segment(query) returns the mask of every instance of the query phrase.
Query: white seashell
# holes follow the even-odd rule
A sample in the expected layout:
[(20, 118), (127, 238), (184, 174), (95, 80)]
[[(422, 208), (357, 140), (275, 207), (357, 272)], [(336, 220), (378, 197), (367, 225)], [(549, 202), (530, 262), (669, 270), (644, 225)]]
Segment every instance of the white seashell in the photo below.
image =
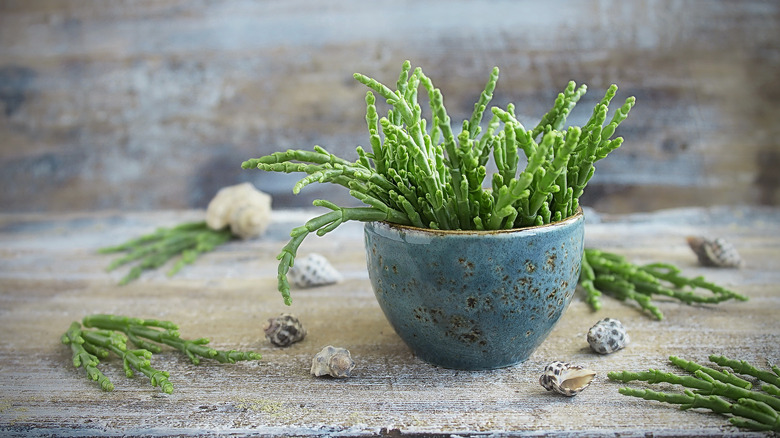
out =
[(219, 190), (215, 196), (210, 202), (207, 208), (207, 215), (206, 222), (210, 228), (218, 230), (223, 228), (229, 224), (229, 219), (232, 211), (238, 199), (243, 198), (246, 194), (255, 190), (253, 186), (249, 183), (245, 183), (226, 187)]
[(739, 254), (734, 246), (723, 238), (716, 238), (712, 239), (698, 236), (688, 236), (686, 239), (688, 244), (697, 256), (701, 264), (705, 266), (736, 268), (742, 267), (743, 262)]
[(302, 340), (306, 336), (306, 331), (297, 317), (290, 314), (282, 314), (274, 318), (270, 318), (264, 330), (266, 338), (273, 344), (281, 347), (285, 347)]
[(331, 346), (327, 346), (316, 354), (312, 361), (311, 373), (315, 376), (322, 376), (329, 375), (333, 377), (340, 378), (349, 377), (351, 372), (355, 367), (355, 363), (351, 357), (350, 352), (343, 348), (338, 348)]
[(556, 361), (549, 364), (540, 378), (540, 384), (549, 391), (554, 391), (566, 396), (571, 397), (577, 394), (589, 386), (596, 374), (595, 371), (589, 370), (579, 366), (575, 366), (564, 362)]
[(606, 318), (599, 321), (591, 327), (587, 335), (587, 341), (595, 352), (602, 354), (607, 354), (612, 353), (625, 347), (630, 342), (630, 338), (625, 328), (619, 320), (611, 318)]
[(289, 269), (288, 274), (291, 281), (296, 285), (300, 287), (312, 287), (336, 283), (342, 280), (342, 276), (330, 263), (324, 256), (316, 253), (311, 253), (304, 257), (296, 259), (293, 266)]
[(271, 221), (271, 196), (256, 189), (252, 184), (248, 182), (220, 189), (207, 207), (206, 218), (207, 225), (212, 229), (219, 230), (229, 225), (232, 233), (244, 240), (262, 235)]

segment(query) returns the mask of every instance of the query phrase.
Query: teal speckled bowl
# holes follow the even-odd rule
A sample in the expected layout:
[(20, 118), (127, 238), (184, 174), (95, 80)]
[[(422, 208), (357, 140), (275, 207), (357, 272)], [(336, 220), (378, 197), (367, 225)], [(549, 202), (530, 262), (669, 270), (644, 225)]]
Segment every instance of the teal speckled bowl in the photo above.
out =
[(548, 335), (570, 303), (577, 285), (583, 252), (584, 218), (581, 211), (566, 220), (542, 226), (516, 230), (488, 231), (438, 231), (378, 222), (367, 222), (364, 229), (369, 277), (377, 299), (384, 313), (396, 332), (420, 359), (447, 368), (473, 370), (492, 369), (514, 365), (527, 359)]

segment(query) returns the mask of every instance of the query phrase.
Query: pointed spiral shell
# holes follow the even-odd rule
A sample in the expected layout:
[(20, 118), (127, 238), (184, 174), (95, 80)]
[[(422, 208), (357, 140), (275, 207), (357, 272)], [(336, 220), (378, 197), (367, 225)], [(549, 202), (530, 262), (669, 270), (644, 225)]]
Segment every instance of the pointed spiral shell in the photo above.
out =
[(741, 257), (734, 246), (723, 238), (716, 238), (712, 239), (699, 236), (688, 236), (686, 239), (689, 246), (697, 256), (700, 263), (705, 266), (723, 267), (730, 268), (740, 268), (743, 264)]
[(312, 253), (302, 257), (298, 258), (288, 272), (291, 282), (300, 287), (312, 287), (336, 283), (342, 280), (342, 276), (323, 255)]

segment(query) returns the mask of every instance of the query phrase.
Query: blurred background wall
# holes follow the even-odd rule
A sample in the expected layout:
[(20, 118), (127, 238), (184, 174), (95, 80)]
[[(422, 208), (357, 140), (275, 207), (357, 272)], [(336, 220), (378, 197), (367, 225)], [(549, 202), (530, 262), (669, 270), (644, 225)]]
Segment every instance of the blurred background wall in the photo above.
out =
[(502, 69), (494, 103), (515, 102), (522, 120), (532, 127), (569, 80), (587, 84), (590, 90), (568, 120), (582, 124), (611, 82), (620, 86), (615, 104), (634, 94), (638, 103), (618, 133), (627, 139), (623, 146), (600, 164), (582, 202), (604, 212), (632, 212), (671, 207), (734, 204), (780, 204), (780, 1), (617, 1), (474, 1), (452, 0), (383, 2), (287, 0), (272, 1), (152, 0), (0, 0), (0, 212), (47, 212), (112, 209), (133, 210), (203, 208), (220, 187), (246, 181), (273, 195), (275, 207), (309, 206), (312, 199), (322, 197), (350, 202), (341, 188), (313, 185), (294, 197), (290, 189), (299, 176), (271, 174), (239, 168), (243, 160), (279, 150), (320, 145), (339, 155), (354, 159), (356, 145), (366, 145), (364, 87), (351, 78), (358, 71), (394, 86), (403, 59), (422, 67), (442, 91), (454, 123), (468, 117), (493, 65)]

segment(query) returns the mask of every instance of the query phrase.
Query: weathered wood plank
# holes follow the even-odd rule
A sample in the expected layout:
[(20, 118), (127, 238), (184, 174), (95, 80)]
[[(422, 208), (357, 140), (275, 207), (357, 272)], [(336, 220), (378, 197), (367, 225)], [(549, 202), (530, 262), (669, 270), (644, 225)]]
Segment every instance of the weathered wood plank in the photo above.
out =
[[(592, 313), (578, 296), (546, 342), (524, 364), (496, 371), (468, 372), (435, 368), (416, 359), (393, 332), (374, 300), (365, 269), (361, 224), (347, 224), (328, 237), (306, 241), (302, 250), (324, 253), (346, 277), (341, 284), (293, 292), (293, 308), (285, 308), (275, 289), (275, 255), (283, 245), (289, 228), (309, 215), (298, 211), (278, 211), (267, 235), (255, 241), (231, 243), (203, 257), (170, 280), (161, 272), (149, 273), (124, 288), (114, 285), (123, 273), (102, 272), (112, 257), (95, 254), (95, 249), (162, 227), (203, 216), (201, 211), (46, 215), (0, 214), (0, 416), (1, 434), (33, 436), (66, 435), (292, 435), (404, 433), (496, 433), (522, 435), (554, 432), (565, 435), (693, 436), (741, 433), (719, 416), (703, 412), (682, 412), (670, 406), (627, 398), (616, 393), (619, 385), (606, 380), (608, 370), (674, 369), (666, 362), (669, 354), (704, 362), (711, 353), (743, 358), (762, 366), (780, 363), (780, 317), (780, 273), (780, 211), (776, 209), (675, 210), (619, 217), (590, 215), (586, 233), (587, 245), (621, 253), (638, 262), (669, 261), (680, 265), (687, 274), (700, 274), (751, 297), (749, 302), (727, 302), (716, 306), (690, 307), (667, 301), (659, 304), (667, 319), (659, 323), (608, 297), (601, 312)], [(196, 366), (169, 350), (154, 359), (154, 366), (171, 372), (175, 393), (165, 396), (142, 378), (127, 379), (115, 359), (101, 367), (117, 388), (105, 394), (79, 370), (71, 367), (69, 349), (59, 343), (59, 336), (71, 322), (91, 313), (106, 312), (178, 321), (184, 337), (210, 336), (215, 347), (249, 349), (263, 353), (262, 361), (226, 365), (206, 363)], [(724, 236), (736, 244), (748, 264), (742, 271), (699, 268), (683, 237), (693, 232)], [(572, 400), (547, 393), (537, 382), (543, 367), (552, 360), (568, 360), (598, 371), (596, 383)], [(600, 356), (590, 352), (584, 338), (589, 326), (606, 316), (619, 318), (629, 329), (633, 344), (614, 355)], [(353, 377), (345, 380), (318, 379), (309, 375), (311, 357), (328, 343), (350, 349), (357, 363)], [(286, 310), (297, 314), (310, 331), (305, 340), (287, 349), (274, 348), (263, 338), (262, 327), (266, 319)]]
[[(363, 72), (392, 84), (404, 58), (424, 68), (442, 90), (454, 121), (467, 117), (492, 65), (503, 69), (494, 102), (502, 105), (513, 100), (529, 125), (539, 118), (570, 79), (590, 86), (591, 90), (580, 106), (592, 106), (611, 82), (621, 85), (618, 99), (635, 94), (639, 103), (619, 133), (628, 138), (624, 147), (601, 165), (585, 200), (605, 211), (632, 212), (693, 205), (748, 204), (779, 204), (777, 94), (780, 3), (752, 1), (623, 2), (614, 0), (535, 2), (498, 1), (486, 5), (470, 1), (374, 2), (369, 6), (357, 0), (316, 4), (299, 0), (285, 2), (149, 0), (131, 2), (8, 0), (0, 2), (0, 179), (0, 203), (6, 211), (56, 211), (122, 209), (202, 208), (219, 188), (247, 180), (273, 195), (278, 206), (308, 206), (313, 198), (333, 195), (329, 188), (311, 187), (297, 198), (290, 194), (291, 179), (238, 169), (244, 159), (292, 147), (308, 148), (318, 143), (341, 155), (354, 156), (355, 145), (368, 143), (363, 120), (365, 89), (351, 79), (354, 72)], [(573, 123), (589, 117), (589, 107), (571, 114)]]

